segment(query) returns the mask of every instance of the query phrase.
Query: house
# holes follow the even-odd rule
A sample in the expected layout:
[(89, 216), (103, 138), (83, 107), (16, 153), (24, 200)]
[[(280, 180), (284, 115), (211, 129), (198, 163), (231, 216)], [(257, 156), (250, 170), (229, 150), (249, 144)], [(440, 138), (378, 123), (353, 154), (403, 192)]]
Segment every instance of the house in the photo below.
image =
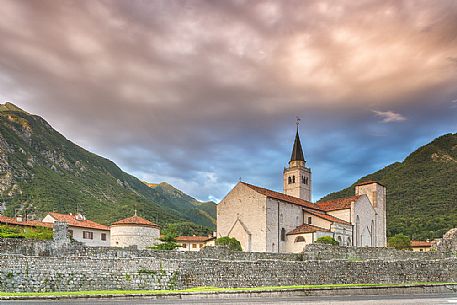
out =
[(51, 224), (57, 221), (62, 222), (66, 222), (68, 225), (68, 230), (71, 237), (75, 240), (83, 243), (87, 246), (110, 247), (110, 227), (88, 220), (83, 215), (79, 214), (63, 214), (52, 212), (51, 211), (43, 220), (44, 223), (49, 223)]
[(160, 227), (156, 224), (141, 217), (138, 217), (136, 211), (135, 212), (134, 216), (120, 220), (111, 224), (111, 247), (124, 247), (135, 246), (141, 249), (153, 246), (159, 242), (160, 234)]
[(428, 252), (430, 251), (432, 246), (432, 242), (428, 240), (424, 241), (411, 240), (411, 247), (412, 251), (419, 252)]
[(44, 223), (40, 221), (30, 220), (26, 221), (19, 217), (20, 218), (12, 218), (0, 215), (0, 224), (10, 225), (17, 226), (38, 227), (42, 227), (53, 228), (52, 224), (48, 223)]
[(233, 237), (240, 241), (244, 251), (255, 252), (301, 252), (306, 244), (313, 243), (321, 236), (331, 236), (343, 246), (370, 247), (385, 247), (387, 242), (386, 233), (386, 188), (378, 182), (369, 181), (358, 184), (355, 188), (354, 196), (323, 202), (313, 203), (311, 199), (312, 181), (311, 169), (306, 165), (297, 126), (296, 134), (289, 166), (283, 171), (283, 193), (278, 192), (240, 181), (235, 186), (223, 199), (217, 206), (217, 237), (228, 236)]
[(179, 251), (198, 251), (204, 247), (207, 246), (214, 246), (215, 244), (216, 237), (215, 237), (211, 235), (209, 236), (180, 236), (176, 237), (176, 241), (180, 246)]

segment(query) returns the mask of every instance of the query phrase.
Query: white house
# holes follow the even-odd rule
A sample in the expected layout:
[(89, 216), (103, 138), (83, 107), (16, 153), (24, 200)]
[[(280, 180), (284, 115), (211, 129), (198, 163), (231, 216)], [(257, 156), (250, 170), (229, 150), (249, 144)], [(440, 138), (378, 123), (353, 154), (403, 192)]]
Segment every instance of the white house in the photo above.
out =
[(110, 229), (109, 227), (86, 219), (83, 215), (79, 214), (74, 215), (72, 214), (62, 214), (51, 212), (42, 220), (45, 223), (53, 223), (57, 221), (66, 222), (68, 225), (68, 230), (71, 237), (75, 240), (83, 243), (87, 246), (93, 246), (110, 247)]
[(181, 246), (176, 250), (183, 251), (199, 251), (203, 248), (207, 246), (214, 246), (215, 244), (216, 237), (212, 236), (179, 236), (175, 238), (176, 242)]

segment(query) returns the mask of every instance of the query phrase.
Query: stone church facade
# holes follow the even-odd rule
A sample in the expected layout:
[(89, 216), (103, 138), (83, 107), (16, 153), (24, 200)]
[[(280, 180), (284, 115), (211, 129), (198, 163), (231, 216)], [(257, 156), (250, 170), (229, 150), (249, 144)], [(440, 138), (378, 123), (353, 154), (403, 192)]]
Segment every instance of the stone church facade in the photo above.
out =
[(311, 171), (306, 165), (297, 129), (289, 167), (284, 169), (283, 177), (284, 187), (284, 193), (277, 192), (240, 181), (224, 198), (217, 206), (217, 237), (228, 236), (233, 237), (240, 241), (244, 251), (253, 252), (301, 252), (306, 244), (314, 243), (321, 236), (331, 236), (343, 246), (369, 247), (385, 247), (387, 242), (386, 231), (386, 188), (377, 182), (371, 181), (358, 184), (355, 188), (355, 195), (347, 198), (340, 198), (332, 201), (311, 203), (312, 180)]

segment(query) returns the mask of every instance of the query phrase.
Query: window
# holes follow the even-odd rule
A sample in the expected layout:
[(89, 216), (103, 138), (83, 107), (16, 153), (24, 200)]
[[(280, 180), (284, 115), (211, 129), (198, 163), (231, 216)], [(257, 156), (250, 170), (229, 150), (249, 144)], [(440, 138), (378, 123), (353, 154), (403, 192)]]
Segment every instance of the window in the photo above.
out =
[(341, 236), (338, 236), (337, 240), (340, 246), (342, 245), (342, 240)]
[(197, 244), (192, 244), (192, 248), (197, 248)]
[(295, 183), (295, 176), (292, 176), (292, 183)]
[(308, 177), (303, 176), (302, 179), (303, 183), (307, 185), (308, 183)]
[(68, 230), (68, 234), (70, 238), (73, 238), (73, 230)]
[(106, 241), (107, 240), (107, 236), (106, 233), (101, 233), (101, 239), (102, 241)]
[(420, 252), (423, 252), (423, 249), (421, 247)]
[(181, 246), (184, 248), (187, 248), (187, 244), (183, 243)]
[(200, 243), (199, 248), (201, 248), (205, 245), (201, 244)]
[(85, 231), (83, 231), (83, 239), (93, 239), (93, 232)]
[(308, 217), (308, 224), (312, 224), (312, 217)]
[(295, 242), (305, 242), (305, 238), (303, 236), (299, 236), (295, 238)]
[(288, 180), (288, 184), (291, 184), (292, 183), (292, 179), (289, 175)]
[(286, 232), (284, 228), (282, 228), (281, 231), (281, 241), (285, 241), (286, 237)]

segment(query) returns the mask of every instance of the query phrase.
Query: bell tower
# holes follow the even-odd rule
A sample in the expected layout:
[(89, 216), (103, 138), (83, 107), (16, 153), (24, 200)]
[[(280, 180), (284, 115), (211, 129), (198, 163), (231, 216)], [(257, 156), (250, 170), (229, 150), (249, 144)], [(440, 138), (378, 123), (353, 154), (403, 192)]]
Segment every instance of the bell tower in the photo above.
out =
[(311, 169), (306, 167), (306, 161), (305, 161), (301, 144), (298, 130), (299, 122), (299, 118), (297, 121), (297, 129), (293, 148), (291, 158), (289, 162), (289, 167), (284, 169), (283, 179), (284, 187), (284, 194), (303, 199), (307, 201), (311, 202)]

